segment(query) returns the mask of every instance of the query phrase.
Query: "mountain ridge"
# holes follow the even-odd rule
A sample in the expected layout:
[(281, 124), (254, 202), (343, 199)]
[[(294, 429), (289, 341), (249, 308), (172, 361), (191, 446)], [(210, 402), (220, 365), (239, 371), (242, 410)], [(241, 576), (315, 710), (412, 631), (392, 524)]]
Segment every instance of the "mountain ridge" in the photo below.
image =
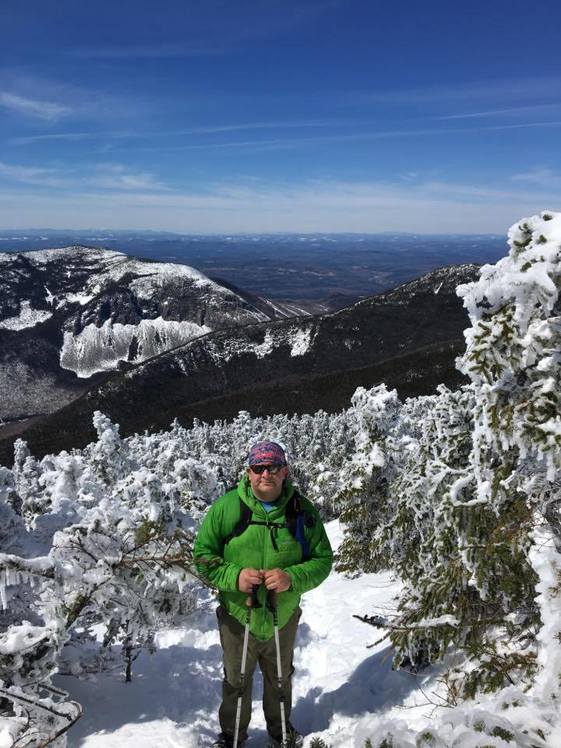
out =
[[(176, 416), (187, 423), (195, 417), (205, 420), (233, 416), (242, 408), (252, 413), (330, 411), (340, 409), (357, 386), (371, 386), (383, 380), (403, 395), (430, 394), (441, 381), (456, 388), (463, 380), (454, 367), (455, 357), (464, 349), (463, 331), (468, 319), (455, 292), (457, 284), (475, 279), (479, 269), (473, 264), (439, 269), (384, 293), (360, 301), (336, 313), (256, 323), (211, 332), (108, 377), (62, 409), (31, 426), (25, 435), (33, 451), (42, 452), (81, 446), (94, 437), (90, 416), (99, 409), (120, 424), (124, 435), (147, 428), (165, 428)], [(0, 452), (5, 461), (14, 438), (0, 441)]]
[(107, 372), (160, 352), (213, 329), (254, 320), (264, 321), (307, 311), (296, 305), (255, 297), (229, 284), (220, 284), (190, 266), (132, 258), (121, 252), (76, 245), (18, 253), (0, 253), (0, 417), (9, 421), (46, 413), (60, 407), (101, 379)]

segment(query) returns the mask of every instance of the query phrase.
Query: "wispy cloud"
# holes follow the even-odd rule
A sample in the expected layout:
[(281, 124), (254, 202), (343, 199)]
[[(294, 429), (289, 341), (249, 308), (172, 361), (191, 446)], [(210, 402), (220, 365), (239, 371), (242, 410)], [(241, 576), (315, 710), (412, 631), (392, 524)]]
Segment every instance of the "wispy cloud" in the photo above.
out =
[(358, 94), (349, 94), (350, 98), (358, 97), (360, 100), (387, 104), (422, 104), (460, 102), (464, 105), (466, 101), (479, 102), (518, 102), (522, 100), (533, 101), (556, 100), (561, 92), (561, 76), (542, 76), (513, 79), (502, 79), (475, 81), (469, 82), (463, 81), (453, 84), (429, 86), (407, 89), (365, 92)]
[(141, 228), (164, 229), (190, 233), (302, 231), (357, 231), (361, 232), (408, 231), (423, 233), (504, 233), (507, 227), (524, 216), (555, 207), (555, 190), (501, 189), (492, 185), (454, 184), (434, 181), (410, 183), (396, 182), (361, 182), (317, 181), (291, 185), (272, 185), (256, 183), (220, 183), (203, 191), (180, 192), (108, 190), (103, 192), (88, 190), (73, 191), (61, 198), (51, 194), (41, 195), (26, 191), (25, 198), (7, 194), (0, 196), (0, 225), (26, 227), (32, 223), (55, 227), (86, 228), (97, 225), (109, 228)]
[(70, 54), (75, 57), (93, 59), (137, 59), (195, 57), (220, 55), (228, 51), (224, 45), (207, 45), (195, 42), (186, 42), (182, 43), (160, 43), (136, 45), (132, 44), (122, 44), (102, 47), (80, 48), (72, 50)]
[(561, 185), (561, 174), (556, 172), (550, 168), (546, 167), (537, 167), (526, 172), (514, 174), (510, 179), (514, 182), (519, 182), (538, 186), (546, 188), (555, 188), (559, 189)]
[[(88, 131), (49, 133), (13, 138), (9, 142), (13, 145), (23, 145), (50, 141), (77, 142), (86, 140), (101, 141), (113, 152), (128, 152), (143, 153), (169, 151), (241, 151), (262, 152), (315, 147), (332, 144), (365, 143), (376, 140), (433, 137), (452, 137), (481, 132), (487, 132), (532, 129), (560, 129), (561, 119), (484, 124), (474, 115), (462, 115), (462, 117), (446, 117), (442, 120), (468, 119), (467, 123), (461, 127), (445, 124), (441, 126), (418, 128), (396, 128), (376, 130), (365, 130), (363, 121), (359, 130), (350, 131), (352, 123), (348, 120), (336, 119), (262, 121), (202, 126), (172, 130), (146, 131)], [(245, 139), (209, 139), (204, 136), (247, 132), (264, 133), (271, 130), (280, 130), (279, 136), (274, 138), (256, 137)], [(313, 134), (284, 134), (283, 130), (314, 130), (324, 131)], [(149, 175), (143, 175), (138, 180), (139, 187), (144, 182), (149, 185)], [(152, 183), (154, 188), (165, 189), (156, 179)], [(111, 177), (118, 181), (118, 176), (112, 173)], [(108, 186), (108, 180), (104, 180), (104, 186)], [(126, 187), (124, 177), (121, 182)]]
[(229, 123), (221, 125), (207, 125), (171, 130), (139, 131), (106, 131), (102, 130), (94, 131), (51, 133), (11, 138), (10, 143), (14, 145), (23, 145), (36, 142), (51, 141), (78, 141), (92, 139), (117, 139), (121, 140), (132, 139), (156, 140), (193, 135), (209, 135), (233, 132), (278, 130), (291, 129), (322, 129), (352, 126), (353, 122), (347, 119), (315, 119), (310, 120), (292, 120), (260, 121), (240, 123)]
[[(37, 125), (44, 123), (59, 123), (58, 132), (51, 132), (46, 128), (36, 128), (33, 136), (58, 135), (74, 139), (75, 133), (67, 133), (68, 122), (81, 122), (72, 126), (82, 138), (84, 133), (100, 129), (128, 130), (131, 122), (143, 121), (154, 108), (154, 102), (132, 92), (115, 91), (112, 86), (100, 82), (100, 77), (92, 74), (88, 84), (69, 83), (69, 70), (59, 70), (56, 78), (44, 74), (36, 67), (33, 71), (31, 65), (28, 69), (0, 67), (0, 114), (11, 113), (15, 122), (15, 115), (35, 120)], [(26, 136), (14, 127), (4, 126), (2, 130), (4, 134), (12, 136), (8, 142), (12, 143)]]
[(0, 93), (0, 106), (13, 112), (27, 116), (47, 121), (55, 121), (71, 113), (71, 108), (53, 102), (28, 98), (5, 91)]
[(147, 172), (132, 172), (122, 165), (118, 164), (101, 164), (96, 167), (96, 174), (86, 180), (91, 186), (109, 190), (158, 191), (166, 191), (170, 189), (153, 175)]
[(342, 4), (343, 0), (301, 0), (297, 3), (288, 3), (275, 0), (257, 4), (252, 0), (238, 0), (234, 3), (221, 0), (191, 0), (187, 14), (182, 5), (165, 4), (159, 12), (158, 24), (154, 25), (151, 11), (138, 7), (137, 20), (142, 19), (145, 25), (153, 28), (154, 36), (150, 42), (132, 43), (121, 41), (94, 46), (83, 46), (72, 49), (67, 53), (75, 57), (98, 59), (145, 59), (195, 57), (223, 55), (249, 43), (275, 36), (294, 28), (309, 24), (317, 17), (325, 14)]
[(142, 152), (151, 152), (165, 150), (223, 150), (251, 150), (256, 152), (263, 151), (288, 149), (302, 147), (311, 147), (323, 144), (353, 142), (366, 142), (372, 140), (430, 136), (444, 136), (477, 132), (496, 131), (535, 128), (556, 129), (561, 127), (561, 120), (538, 122), (526, 122), (466, 127), (444, 127), (409, 129), (392, 129), (341, 134), (319, 135), (307, 137), (283, 137), (271, 139), (233, 140), (228, 141), (147, 146), (133, 146), (130, 150)]
[(515, 116), (520, 114), (525, 115), (536, 113), (536, 114), (561, 109), (561, 103), (552, 103), (548, 104), (540, 104), (518, 107), (511, 107), (502, 109), (498, 109), (441, 116), (430, 118), (441, 121), (450, 120), (477, 119), (501, 116)]
[(254, 130), (285, 129), (295, 129), (318, 128), (340, 127), (353, 125), (353, 121), (342, 119), (315, 119), (310, 120), (293, 120), (261, 121), (241, 123), (234, 123), (212, 126), (213, 125), (189, 128), (178, 130), (168, 134), (182, 135), (197, 134), (210, 134), (226, 132)]
[[(460, 80), (455, 84), (421, 86), (412, 88), (382, 88), (370, 91), (351, 91), (340, 95), (340, 103), (355, 106), (360, 105), (364, 108), (376, 107), (384, 112), (392, 111), (395, 117), (411, 108), (415, 108), (415, 115), (421, 107), (426, 114), (421, 118), (437, 121), (474, 120), (492, 117), (530, 117), (561, 109), (561, 75), (542, 76), (468, 81)], [(471, 109), (466, 112), (466, 101)]]
[(40, 167), (32, 167), (20, 165), (8, 164), (0, 161), (0, 175), (10, 180), (21, 183), (37, 186), (62, 188), (71, 186), (71, 182), (58, 174), (56, 170)]
[(167, 191), (171, 189), (150, 173), (133, 171), (120, 164), (99, 164), (92, 168), (84, 167), (79, 172), (68, 170), (64, 171), (50, 167), (36, 166), (27, 166), (0, 162), (0, 176), (12, 182), (43, 187), (71, 190), (98, 189), (104, 192), (111, 191), (154, 192)]
[(25, 145), (37, 142), (60, 141), (77, 141), (100, 137), (103, 133), (89, 132), (69, 132), (65, 133), (49, 133), (31, 136), (15, 137), (10, 139), (9, 142), (12, 145)]
[[(264, 139), (194, 142), (158, 145), (126, 145), (127, 150), (142, 152), (151, 152), (165, 150), (221, 150), (252, 149), (257, 151), (275, 150), (333, 143), (441, 135), (463, 134), (477, 132), (525, 129), (555, 129), (561, 127), (561, 120), (538, 121), (456, 127), (440, 127), (404, 129), (400, 128), (372, 131), (362, 131), (298, 137), (283, 137)], [(165, 140), (173, 137), (275, 129), (326, 128), (343, 126), (343, 121), (321, 121), (295, 122), (247, 123), (166, 131), (142, 132), (125, 131), (117, 132), (106, 131), (45, 134), (13, 138), (9, 142), (13, 145), (22, 145), (52, 140), (69, 141), (112, 139), (120, 141)]]

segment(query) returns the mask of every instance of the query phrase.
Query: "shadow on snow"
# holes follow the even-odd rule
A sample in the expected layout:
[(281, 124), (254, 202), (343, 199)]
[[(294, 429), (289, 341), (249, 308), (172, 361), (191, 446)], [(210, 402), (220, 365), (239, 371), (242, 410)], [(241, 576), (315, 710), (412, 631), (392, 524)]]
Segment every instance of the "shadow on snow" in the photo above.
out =
[[(102, 672), (82, 680), (69, 676), (59, 676), (56, 680), (58, 685), (70, 692), (71, 698), (80, 702), (84, 708), (83, 716), (69, 733), (68, 748), (81, 748), (89, 736), (97, 733), (110, 735), (125, 725), (166, 720), (185, 730), (195, 729), (204, 745), (219, 730), (217, 716), (221, 697), (222, 671), (222, 651), (218, 643), (205, 648), (175, 644), (150, 655), (144, 650), (135, 663), (132, 683), (124, 683), (122, 671)], [(295, 704), (292, 714), (294, 723), (304, 734), (326, 730), (335, 713), (353, 716), (380, 711), (403, 701), (416, 687), (415, 677), (403, 671), (395, 672), (391, 669), (392, 652), (389, 647), (365, 659), (355, 670), (349, 680), (334, 691), (325, 692), (318, 687), (313, 688)], [(258, 705), (254, 700), (254, 717), (247, 746), (259, 746), (266, 736)], [(299, 629), (297, 646), (305, 646), (312, 634), (308, 624), (302, 623)], [(257, 668), (254, 679), (254, 699), (260, 700), (262, 691), (262, 676)], [(211, 630), (214, 623), (209, 616), (201, 630)]]
[(360, 716), (366, 713), (376, 713), (401, 703), (417, 686), (417, 681), (415, 676), (405, 671), (392, 671), (393, 652), (390, 646), (363, 660), (355, 670), (349, 680), (333, 691), (325, 692), (318, 688), (312, 688), (305, 697), (301, 697), (295, 705), (292, 712), (295, 725), (306, 734), (313, 732), (319, 732), (327, 729), (335, 713), (350, 716)]

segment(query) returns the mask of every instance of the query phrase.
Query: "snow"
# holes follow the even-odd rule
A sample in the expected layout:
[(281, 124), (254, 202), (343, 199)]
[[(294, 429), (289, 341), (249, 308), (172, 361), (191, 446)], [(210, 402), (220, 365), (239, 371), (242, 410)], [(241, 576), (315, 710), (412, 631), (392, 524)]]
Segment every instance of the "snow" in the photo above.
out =
[(310, 312), (292, 303), (283, 302), (281, 306), (280, 304), (275, 304), (273, 300), (263, 297), (259, 297), (260, 301), (266, 304), (270, 307), (282, 317), (295, 316), (311, 316)]
[(65, 297), (66, 302), (71, 303), (77, 303), (84, 307), (88, 303), (94, 298), (94, 294), (74, 293), (68, 293)]
[(294, 357), (304, 355), (308, 350), (310, 346), (312, 338), (312, 327), (297, 329), (293, 334), (291, 342), (292, 342), (291, 357)]
[(11, 330), (20, 330), (33, 327), (49, 319), (52, 315), (50, 311), (33, 309), (29, 300), (21, 301), (20, 314), (15, 316), (6, 318), (0, 322), (0, 328)]
[[(95, 275), (97, 284), (103, 286), (114, 281), (118, 281), (130, 274), (137, 276), (131, 283), (131, 287), (137, 294), (139, 298), (150, 299), (155, 288), (163, 286), (172, 282), (187, 281), (193, 285), (223, 294), (225, 289), (194, 268), (181, 264), (154, 262), (135, 259), (121, 252), (105, 249), (85, 247), (77, 245), (67, 247), (36, 250), (25, 254), (36, 264), (44, 264), (63, 261), (84, 264), (92, 263), (98, 265), (98, 271)], [(67, 295), (66, 300), (85, 305), (101, 288), (88, 288), (87, 283), (81, 292)], [(13, 261), (14, 255), (10, 253), (0, 253), (0, 263)], [(235, 293), (228, 292), (241, 300)]]
[(561, 580), (561, 555), (555, 550), (554, 535), (544, 527), (535, 530), (534, 535), (536, 544), (531, 552), (532, 565), (539, 578), (536, 588), (538, 594), (536, 600), (539, 605), (543, 625), (537, 636), (543, 646), (539, 652), (538, 659), (542, 668), (536, 678), (534, 686), (536, 694), (545, 699), (555, 699), (556, 690), (559, 684), (559, 674), (561, 670), (561, 599), (558, 595), (552, 594)]
[(46, 285), (44, 285), (44, 288), (46, 292), (45, 298), (46, 302), (50, 305), (54, 303), (55, 299), (55, 297), (54, 296)]
[(180, 264), (138, 261), (127, 258), (127, 271), (132, 272), (139, 276), (132, 282), (131, 287), (140, 298), (151, 298), (153, 288), (181, 279), (186, 279), (201, 287), (207, 287), (222, 291), (224, 289), (201, 272), (189, 266)]
[(270, 330), (266, 330), (265, 337), (263, 343), (254, 346), (253, 351), (257, 356), (259, 358), (263, 358), (271, 354), (274, 348), (274, 340)]
[[(416, 723), (423, 726), (432, 710), (417, 687), (417, 678), (406, 671), (393, 672), (391, 668), (392, 653), (386, 642), (367, 649), (372, 638), (379, 639), (381, 634), (353, 617), (374, 610), (393, 611), (400, 586), (388, 573), (368, 574), (352, 580), (333, 572), (326, 582), (303, 596), (301, 620), (295, 650), (292, 720), (303, 733), (318, 735), (335, 747), (362, 746), (361, 734), (367, 736), (392, 713), (406, 706), (409, 727)], [(70, 733), (68, 748), (151, 748), (161, 746), (184, 748), (209, 745), (219, 730), (217, 715), (222, 677), (221, 649), (213, 605), (196, 614), (190, 628), (162, 631), (156, 638), (157, 652), (153, 655), (143, 653), (136, 663), (132, 683), (124, 684), (121, 671), (99, 674), (79, 680), (70, 676), (58, 676), (57, 683), (84, 706), (84, 715)], [(262, 746), (266, 737), (260, 697), (261, 677), (257, 671), (254, 681), (253, 714), (247, 748)], [(341, 524), (335, 520), (326, 525), (332, 544), (337, 548), (342, 538)]]
[(11, 627), (8, 631), (0, 637), (0, 654), (4, 656), (10, 655), (32, 647), (46, 637), (44, 627), (33, 626), (26, 622), (21, 625)]
[(308, 350), (317, 331), (314, 326), (304, 329), (298, 326), (287, 327), (283, 326), (273, 326), (266, 329), (263, 342), (259, 343), (249, 343), (244, 339), (239, 339), (234, 336), (219, 347), (214, 340), (209, 341), (207, 347), (209, 354), (214, 357), (216, 361), (221, 363), (230, 361), (234, 357), (243, 353), (252, 353), (261, 359), (274, 354), (275, 350), (283, 346), (290, 347), (290, 356), (303, 356)]
[(138, 344), (133, 361), (140, 362), (177, 346), (182, 345), (199, 336), (212, 331), (208, 326), (185, 321), (164, 320), (161, 316), (154, 319), (142, 319), (138, 325), (125, 325), (108, 320), (100, 327), (93, 324), (87, 325), (78, 336), (65, 331), (60, 358), (61, 367), (73, 371), (81, 378), (86, 378), (103, 369), (107, 370), (116, 368), (120, 360), (129, 361), (129, 350), (134, 338)]

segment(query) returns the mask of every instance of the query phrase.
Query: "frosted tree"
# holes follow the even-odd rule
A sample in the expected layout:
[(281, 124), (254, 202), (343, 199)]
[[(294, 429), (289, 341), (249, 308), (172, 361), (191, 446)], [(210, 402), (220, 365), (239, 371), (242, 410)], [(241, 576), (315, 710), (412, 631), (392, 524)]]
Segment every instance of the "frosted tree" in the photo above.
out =
[[(0, 670), (0, 724), (13, 738), (14, 746), (20, 739), (30, 746), (56, 739), (63, 740), (64, 733), (80, 713), (79, 706), (66, 701), (66, 695), (52, 688), (51, 677), (59, 667), (66, 647), (76, 628), (88, 630), (93, 624), (101, 624), (106, 631), (104, 645), (121, 641), (130, 664), (136, 648), (150, 642), (157, 627), (183, 620), (198, 605), (202, 588), (193, 575), (191, 550), (197, 516), (186, 509), (180, 493), (188, 487), (196, 496), (214, 489), (213, 474), (195, 460), (180, 462), (166, 484), (158, 473), (138, 466), (109, 420), (96, 413), (100, 439), (81, 453), (53, 455), (35, 463), (22, 443), (17, 446), (18, 466), (14, 472), (3, 469), (0, 473), (0, 541), (0, 598), (3, 610), (0, 616), (6, 632), (0, 636), (2, 659)], [(30, 468), (40, 511), (28, 513), (28, 526), (14, 510), (18, 500), (17, 485), (28, 491)], [(78, 672), (81, 668), (79, 651), (70, 671)]]
[[(559, 447), (561, 443), (559, 305), (561, 217), (545, 214), (510, 229), (510, 255), (492, 267), (483, 267), (480, 281), (460, 289), (473, 325), (466, 333), (467, 349), (460, 365), (473, 384), (453, 394), (441, 387), (437, 396), (408, 401), (402, 409), (399, 426), (393, 435), (397, 467), (385, 492), (374, 495), (389, 500), (385, 520), (373, 532), (369, 550), (374, 568), (395, 568), (405, 583), (397, 617), (392, 620), (371, 619), (374, 624), (389, 626), (398, 661), (403, 657), (414, 663), (439, 660), (452, 647), (461, 648), (471, 663), (448, 674), (452, 700), (515, 683), (529, 684), (539, 669), (535, 685), (551, 696), (558, 690), (561, 670), (559, 595), (561, 576), (559, 545)], [(359, 567), (367, 569), (366, 560), (355, 554)]]
[[(561, 599), (560, 511), (561, 423), (561, 325), (559, 291), (561, 284), (561, 215), (545, 212), (513, 226), (509, 232), (510, 254), (494, 266), (484, 266), (479, 282), (459, 288), (472, 321), (472, 327), (467, 334), (467, 348), (461, 367), (472, 378), (476, 399), (475, 422), (471, 460), (476, 484), (475, 499), (488, 511), (503, 519), (503, 540), (531, 565), (517, 585), (510, 589), (498, 575), (485, 570), (490, 561), (476, 551), (469, 560), (476, 580), (488, 595), (497, 595), (506, 609), (518, 593), (520, 585), (527, 587), (526, 610), (520, 611), (527, 620), (535, 619), (534, 605), (538, 605), (542, 626), (538, 635), (540, 673), (537, 684), (544, 698), (558, 697), (561, 672)], [(497, 541), (492, 549), (494, 559), (501, 551)], [(533, 586), (537, 581), (538, 597), (534, 600)]]
[(351, 430), (353, 443), (341, 468), (341, 488), (334, 500), (341, 508), (340, 518), (345, 524), (345, 538), (339, 553), (338, 569), (350, 573), (361, 570), (366, 572), (375, 570), (372, 541), (377, 527), (386, 516), (391, 503), (388, 490), (395, 473), (399, 450), (394, 436), (401, 406), (396, 391), (388, 391), (384, 384), (369, 390), (359, 387), (352, 398), (351, 407), (346, 414), (346, 420)]
[(14, 450), (13, 478), (16, 490), (21, 502), (21, 513), (28, 524), (33, 524), (35, 518), (49, 510), (49, 497), (44, 495), (42, 486), (40, 482), (41, 470), (38, 460), (31, 456), (26, 443), (19, 438), (15, 443)]
[(0, 550), (0, 620), (0, 728), (3, 738), (15, 744), (22, 735), (31, 736), (28, 745), (38, 745), (47, 740), (63, 734), (80, 714), (79, 706), (66, 701), (67, 695), (51, 687), (50, 678), (56, 669), (59, 640), (56, 626), (46, 625), (39, 611), (42, 581), (51, 577), (50, 564), (42, 557), (25, 558), (36, 553), (36, 547), (21, 517), (10, 505), (15, 483), (9, 471), (2, 467), (0, 471)]
[(93, 423), (98, 436), (97, 441), (91, 444), (87, 451), (87, 456), (92, 467), (101, 479), (108, 483), (126, 475), (136, 466), (133, 461), (128, 448), (127, 442), (121, 439), (119, 433), (119, 425), (111, 422), (109, 418), (99, 411), (95, 411), (93, 418)]
[[(448, 676), (452, 700), (519, 682), (529, 683), (541, 664), (537, 683), (558, 684), (561, 662), (558, 642), (561, 624), (553, 623), (555, 611), (559, 612), (560, 566), (559, 466), (561, 445), (559, 284), (560, 280), (561, 216), (542, 215), (510, 229), (511, 254), (493, 267), (484, 267), (479, 282), (460, 288), (472, 322), (461, 367), (473, 383), (454, 393), (441, 386), (437, 395), (408, 401), (401, 407), (385, 395), (358, 391), (347, 414), (357, 427), (353, 457), (347, 466), (348, 482), (342, 518), (347, 524), (339, 566), (351, 572), (392, 568), (405, 582), (397, 614), (392, 620), (373, 617), (369, 622), (390, 628), (397, 661), (417, 665), (441, 659), (450, 648), (461, 648), (471, 664)], [(538, 632), (540, 647), (529, 646)]]

